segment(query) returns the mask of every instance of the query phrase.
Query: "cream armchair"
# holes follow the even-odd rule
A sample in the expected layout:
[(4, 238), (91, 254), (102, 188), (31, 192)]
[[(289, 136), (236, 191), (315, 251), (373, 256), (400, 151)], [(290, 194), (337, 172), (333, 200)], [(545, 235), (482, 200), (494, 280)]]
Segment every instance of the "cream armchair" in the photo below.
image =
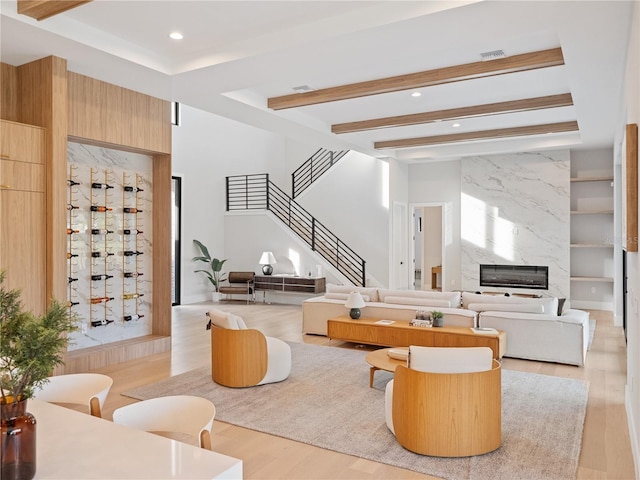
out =
[(259, 331), (254, 329), (248, 329), (242, 318), (236, 315), (216, 310), (211, 310), (206, 314), (209, 319), (208, 327), (211, 331), (212, 378), (216, 383), (230, 387), (247, 387), (283, 381), (289, 376), (292, 367), (291, 354), (291, 349), (287, 343), (277, 338), (267, 337)]
[(488, 453), (501, 446), (501, 364), (493, 358), (491, 349), (484, 347), (454, 348), (418, 347), (412, 345), (409, 349), (408, 367), (401, 365), (396, 368), (393, 380), (387, 384), (385, 394), (385, 414), (387, 426), (404, 448), (413, 452), (426, 455), (444, 457), (462, 457)]

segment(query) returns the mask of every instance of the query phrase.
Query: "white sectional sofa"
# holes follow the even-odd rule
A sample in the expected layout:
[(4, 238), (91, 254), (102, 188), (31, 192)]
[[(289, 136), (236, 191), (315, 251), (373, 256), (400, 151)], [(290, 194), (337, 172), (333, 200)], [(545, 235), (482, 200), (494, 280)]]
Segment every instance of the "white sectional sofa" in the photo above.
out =
[(363, 317), (368, 317), (392, 320), (411, 320), (415, 318), (416, 312), (421, 310), (430, 311), (437, 310), (444, 313), (444, 326), (461, 326), (472, 327), (477, 326), (477, 312), (460, 308), (461, 292), (444, 292), (393, 290), (380, 288), (347, 286), (328, 284), (325, 295), (305, 300), (302, 305), (303, 313), (303, 321), (302, 332), (309, 334), (327, 335), (327, 321), (332, 318), (348, 314), (349, 309), (345, 307), (345, 302), (349, 294), (353, 291), (360, 292), (367, 305), (361, 309)]
[(462, 307), (478, 312), (478, 323), (480, 327), (489, 327), (505, 331), (507, 335), (506, 350), (505, 356), (510, 357), (583, 366), (586, 356), (589, 338), (589, 314), (585, 311), (570, 309), (559, 311), (557, 297), (529, 298), (485, 295), (462, 292)]
[(587, 312), (569, 309), (559, 312), (559, 300), (554, 297), (528, 298), (513, 296), (479, 294), (467, 292), (442, 292), (395, 290), (371, 287), (342, 286), (329, 284), (325, 295), (305, 300), (302, 305), (303, 313), (302, 333), (327, 335), (327, 321), (331, 318), (349, 314), (344, 304), (350, 292), (359, 291), (367, 304), (362, 310), (362, 316), (390, 320), (412, 320), (418, 310), (438, 310), (444, 312), (444, 326), (489, 327), (505, 331), (507, 335), (505, 356), (532, 360), (554, 362), (582, 366), (585, 360), (589, 338), (589, 316)]

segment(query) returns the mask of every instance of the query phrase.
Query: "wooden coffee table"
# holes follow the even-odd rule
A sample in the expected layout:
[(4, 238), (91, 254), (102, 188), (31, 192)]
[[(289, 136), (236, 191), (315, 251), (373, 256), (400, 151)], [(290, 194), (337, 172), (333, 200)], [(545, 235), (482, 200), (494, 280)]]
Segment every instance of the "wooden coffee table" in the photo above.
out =
[(496, 334), (477, 334), (469, 327), (458, 327), (450, 326), (426, 328), (410, 326), (408, 321), (397, 320), (390, 324), (381, 324), (379, 319), (365, 318), (354, 320), (345, 315), (328, 320), (328, 338), (370, 345), (377, 345), (387, 347), (407, 347), (411, 345), (445, 347), (476, 347), (485, 346), (491, 348), (495, 359), (500, 360), (506, 351), (506, 332), (500, 331)]
[[(393, 372), (398, 365), (406, 365), (408, 361), (391, 358), (388, 353), (391, 348), (382, 348), (368, 353), (365, 359), (370, 366), (370, 388), (372, 388), (374, 379), (374, 375), (376, 371), (381, 370)], [(403, 349), (408, 351), (408, 347)], [(395, 348), (399, 350), (401, 348)]]

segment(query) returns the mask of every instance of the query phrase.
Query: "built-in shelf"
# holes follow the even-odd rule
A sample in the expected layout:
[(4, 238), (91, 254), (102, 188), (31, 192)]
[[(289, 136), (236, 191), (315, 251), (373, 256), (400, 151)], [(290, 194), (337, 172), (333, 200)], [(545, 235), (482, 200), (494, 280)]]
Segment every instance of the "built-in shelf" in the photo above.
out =
[(603, 214), (612, 214), (615, 212), (612, 210), (574, 210), (570, 212), (573, 215), (584, 215)]
[(598, 277), (576, 276), (572, 276), (569, 280), (576, 282), (602, 282), (611, 283), (613, 282), (613, 278), (609, 277)]
[(604, 176), (600, 177), (593, 177), (575, 178), (571, 178), (570, 181), (573, 182), (589, 182), (604, 181), (608, 181), (613, 182), (614, 178), (611, 176)]
[(575, 243), (570, 245), (571, 248), (604, 248), (611, 249), (613, 248), (613, 244), (607, 243)]

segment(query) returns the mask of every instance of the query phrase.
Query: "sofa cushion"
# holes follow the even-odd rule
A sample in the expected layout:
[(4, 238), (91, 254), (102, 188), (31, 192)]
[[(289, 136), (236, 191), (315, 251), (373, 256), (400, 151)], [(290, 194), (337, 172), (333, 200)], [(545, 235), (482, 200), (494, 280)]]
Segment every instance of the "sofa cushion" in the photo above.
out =
[(455, 308), (460, 306), (461, 302), (461, 296), (460, 292), (439, 292), (431, 291), (409, 290), (378, 289), (379, 302), (391, 303), (386, 300), (389, 297), (403, 297), (427, 299), (447, 300), (450, 304), (450, 306)]
[(462, 300), (463, 308), (468, 308), (468, 305), (473, 304), (497, 303), (500, 304), (527, 304), (542, 305), (544, 314), (553, 315), (558, 315), (558, 301), (557, 297), (525, 298), (525, 297), (494, 295), (486, 295), (467, 292), (462, 292)]
[(535, 313), (540, 314), (544, 313), (544, 307), (540, 304), (500, 303), (472, 303), (467, 306), (468, 310), (473, 310), (478, 312), (493, 311), (512, 312)]
[(390, 304), (411, 305), (433, 307), (451, 307), (450, 301), (445, 299), (423, 298), (412, 297), (404, 296), (385, 296), (385, 303)]
[(218, 327), (228, 329), (240, 330), (241, 329), (247, 329), (247, 326), (242, 318), (234, 314), (221, 311), (222, 310), (213, 309), (208, 312), (212, 323)]
[(375, 302), (379, 300), (378, 293), (378, 289), (373, 287), (362, 287), (350, 285), (346, 285), (326, 284), (326, 293), (336, 293), (349, 294), (356, 291), (362, 294), (360, 295), (365, 295), (369, 296), (371, 302)]
[[(346, 301), (350, 295), (350, 293), (327, 293), (323, 296), (328, 299), (340, 300), (344, 300)], [(365, 302), (369, 302), (371, 301), (369, 296), (361, 294), (362, 297)]]

